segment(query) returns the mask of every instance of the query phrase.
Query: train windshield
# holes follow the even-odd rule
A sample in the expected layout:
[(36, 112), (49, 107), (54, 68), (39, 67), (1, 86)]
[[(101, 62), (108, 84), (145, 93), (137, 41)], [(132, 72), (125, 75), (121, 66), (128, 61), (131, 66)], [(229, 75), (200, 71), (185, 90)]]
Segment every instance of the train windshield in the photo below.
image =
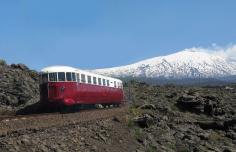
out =
[(57, 80), (57, 73), (55, 72), (53, 73), (49, 73), (49, 78), (50, 82), (56, 82)]
[(70, 72), (53, 72), (51, 73), (42, 73), (40, 79), (41, 77), (40, 82), (41, 84), (49, 82), (67, 82), (65, 81), (70, 82), (76, 82), (76, 73)]

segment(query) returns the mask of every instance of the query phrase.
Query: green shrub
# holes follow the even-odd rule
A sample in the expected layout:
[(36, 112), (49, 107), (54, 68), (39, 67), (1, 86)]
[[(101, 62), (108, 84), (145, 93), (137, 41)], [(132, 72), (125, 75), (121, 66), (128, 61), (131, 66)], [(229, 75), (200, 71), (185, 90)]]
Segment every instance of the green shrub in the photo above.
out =
[(216, 132), (212, 132), (209, 136), (209, 139), (212, 141), (216, 141), (222, 139), (221, 135), (220, 134)]
[(134, 117), (140, 115), (141, 113), (140, 109), (134, 107), (130, 107), (129, 109), (129, 113)]
[(129, 117), (127, 124), (129, 128), (131, 128), (135, 126), (134, 121), (130, 118)]
[(134, 138), (137, 140), (141, 140), (143, 135), (143, 132), (141, 128), (135, 128), (134, 133)]
[(155, 146), (151, 145), (150, 144), (147, 148), (147, 152), (156, 152), (157, 150), (157, 148)]
[(5, 60), (1, 59), (0, 60), (0, 65), (5, 66), (3, 65), (7, 65)]

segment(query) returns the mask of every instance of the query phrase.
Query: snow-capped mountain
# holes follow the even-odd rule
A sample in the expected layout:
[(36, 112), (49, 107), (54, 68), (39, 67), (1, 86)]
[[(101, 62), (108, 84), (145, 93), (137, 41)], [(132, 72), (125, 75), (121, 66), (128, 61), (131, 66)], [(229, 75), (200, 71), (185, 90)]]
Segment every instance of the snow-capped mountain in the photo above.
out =
[(124, 66), (110, 68), (91, 70), (94, 72), (99, 74), (103, 74), (108, 76), (121, 77), (133, 77), (156, 78), (178, 79), (183, 78), (218, 78), (231, 76), (236, 74), (236, 60), (231, 59), (212, 53), (208, 53), (200, 51), (196, 49), (187, 49), (182, 51), (172, 54), (165, 56), (156, 57), (138, 62), (136, 63)]

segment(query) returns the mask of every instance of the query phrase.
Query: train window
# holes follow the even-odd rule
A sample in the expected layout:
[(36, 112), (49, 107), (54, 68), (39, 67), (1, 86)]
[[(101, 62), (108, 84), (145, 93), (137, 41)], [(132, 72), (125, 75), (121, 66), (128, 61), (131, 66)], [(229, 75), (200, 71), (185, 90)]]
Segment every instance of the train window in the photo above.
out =
[(42, 74), (42, 83), (47, 83), (48, 81), (48, 74)]
[(66, 72), (66, 77), (67, 81), (72, 81), (72, 77), (71, 72)]
[(106, 86), (105, 79), (103, 79), (103, 86)]
[(49, 73), (49, 81), (55, 82), (56, 80), (57, 82), (57, 73)]
[(81, 74), (81, 82), (84, 83), (86, 82), (85, 75), (86, 74)]
[(87, 76), (87, 80), (90, 85), (91, 83), (91, 76)]
[(116, 81), (114, 81), (114, 87), (116, 87)]
[(101, 85), (101, 78), (98, 78), (98, 84)]
[(107, 80), (107, 86), (110, 86), (109, 80)]
[(97, 85), (95, 84), (97, 84), (97, 80), (96, 77), (93, 77), (93, 84)]
[(76, 74), (77, 78), (77, 82), (80, 82), (80, 77), (79, 73)]
[(72, 81), (76, 81), (76, 78), (75, 73), (72, 73)]
[(63, 72), (58, 72), (58, 81), (65, 81), (65, 73)]

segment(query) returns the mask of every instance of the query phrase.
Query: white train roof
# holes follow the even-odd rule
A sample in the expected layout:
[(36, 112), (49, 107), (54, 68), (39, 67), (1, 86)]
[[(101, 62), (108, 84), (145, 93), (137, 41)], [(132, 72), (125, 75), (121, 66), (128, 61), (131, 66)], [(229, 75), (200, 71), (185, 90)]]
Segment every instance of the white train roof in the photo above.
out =
[(121, 80), (114, 78), (101, 75), (93, 73), (83, 70), (78, 69), (68, 66), (62, 66), (58, 65), (56, 66), (52, 66), (46, 67), (41, 70), (41, 72), (45, 73), (60, 72), (70, 72), (81, 73), (87, 75), (94, 76), (102, 78), (111, 80), (119, 82), (123, 82)]
[(61, 66), (57, 65), (59, 66), (50, 66), (42, 69), (41, 72), (49, 73), (52, 72), (76, 72), (77, 69), (76, 69), (72, 67), (66, 66)]

